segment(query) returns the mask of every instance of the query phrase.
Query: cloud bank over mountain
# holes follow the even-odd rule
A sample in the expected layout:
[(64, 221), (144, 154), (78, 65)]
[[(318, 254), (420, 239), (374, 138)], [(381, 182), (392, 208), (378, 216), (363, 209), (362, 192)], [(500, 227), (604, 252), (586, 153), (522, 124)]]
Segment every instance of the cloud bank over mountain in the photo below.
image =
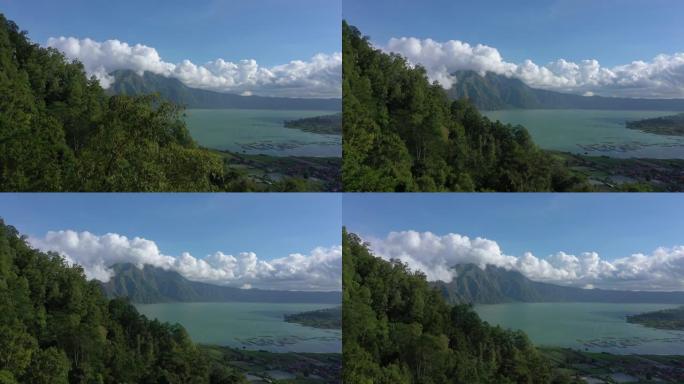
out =
[(138, 237), (130, 238), (114, 233), (98, 235), (85, 231), (62, 230), (49, 232), (42, 238), (28, 238), (31, 245), (43, 251), (52, 251), (61, 254), (69, 263), (81, 265), (87, 277), (106, 282), (112, 277), (111, 265), (118, 263), (132, 263), (140, 267), (147, 264), (178, 272), (190, 280), (222, 285), (249, 288), (292, 290), (341, 290), (341, 246), (318, 247), (305, 254), (296, 253), (269, 260), (260, 259), (254, 252), (244, 252), (234, 255), (217, 252), (204, 258), (198, 258), (187, 252), (174, 256), (164, 254), (154, 241)]
[(483, 75), (489, 71), (506, 76), (519, 78), (531, 87), (577, 94), (622, 97), (661, 98), (684, 98), (684, 52), (671, 54), (661, 54), (647, 61), (637, 61), (612, 67), (602, 66), (598, 60), (590, 59), (574, 62), (561, 59), (542, 65), (535, 63), (528, 59), (521, 63), (507, 62), (496, 48), (481, 44), (473, 45), (457, 40), (441, 42), (430, 39), (420, 39), (412, 37), (391, 38), (385, 46), (378, 47), (386, 51), (402, 55), (413, 65), (419, 64), (425, 68), (431, 81), (436, 81), (445, 88), (450, 88), (456, 79), (451, 75), (457, 70), (474, 70)]
[(146, 71), (178, 79), (190, 87), (222, 92), (267, 96), (341, 98), (341, 73), (342, 57), (341, 53), (326, 54), (322, 53), (316, 54), (308, 60), (294, 60), (287, 63), (270, 67), (260, 66), (253, 58), (232, 62), (220, 58), (203, 64), (196, 64), (189, 60), (184, 60), (179, 63), (171, 63), (163, 60), (155, 48), (139, 44), (132, 45), (115, 39), (102, 42), (95, 41), (88, 38), (82, 39), (71, 37), (50, 37), (47, 42), (47, 46), (57, 49), (70, 59), (81, 61), (88, 75), (95, 76), (104, 88), (108, 88), (115, 79), (108, 74), (115, 70), (126, 69), (133, 70), (141, 74)]
[(454, 233), (439, 235), (428, 232), (408, 231), (390, 232), (384, 239), (366, 238), (375, 254), (385, 259), (397, 259), (408, 264), (410, 268), (424, 272), (430, 281), (440, 280), (450, 282), (454, 276), (449, 267), (462, 263), (473, 263), (483, 268), (488, 264), (519, 271), (532, 280), (581, 287), (592, 287), (610, 289), (643, 290), (684, 290), (684, 246), (669, 248), (659, 248), (648, 254), (637, 253), (608, 261), (595, 252), (587, 252), (577, 255), (561, 252), (542, 258), (529, 252), (516, 256), (506, 254), (495, 241), (481, 237), (472, 238)]

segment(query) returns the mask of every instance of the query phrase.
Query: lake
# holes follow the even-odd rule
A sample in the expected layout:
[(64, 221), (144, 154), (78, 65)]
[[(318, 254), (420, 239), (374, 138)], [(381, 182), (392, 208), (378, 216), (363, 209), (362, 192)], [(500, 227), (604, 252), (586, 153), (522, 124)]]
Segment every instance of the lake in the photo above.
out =
[(191, 135), (200, 145), (209, 148), (248, 154), (264, 154), (278, 156), (341, 157), (341, 136), (317, 134), (284, 127), (282, 122), (289, 120), (333, 114), (334, 111), (261, 110), (224, 109), (188, 109), (186, 113), (186, 122)]
[(656, 135), (626, 128), (625, 121), (672, 115), (676, 113), (667, 111), (623, 111), (601, 110), (501, 110), (482, 112), (488, 118), (515, 125), (519, 124), (526, 127), (537, 144), (545, 149), (599, 156), (603, 155), (621, 158), (639, 157), (646, 158), (684, 158), (684, 137)]
[(674, 307), (677, 305), (665, 304), (616, 304), (594, 303), (506, 303), (490, 305), (478, 305), (474, 308), (483, 320), (507, 328), (523, 330), (535, 344), (542, 346), (556, 346), (600, 352), (607, 352), (617, 354), (684, 354), (684, 332), (653, 329), (637, 324), (632, 324), (625, 321), (624, 316)]
[(298, 352), (341, 353), (341, 331), (317, 329), (283, 321), (283, 315), (332, 307), (336, 305), (324, 304), (260, 303), (160, 303), (158, 304), (135, 304), (138, 311), (150, 318), (183, 325), (195, 342), (256, 350), (265, 350), (273, 352)]

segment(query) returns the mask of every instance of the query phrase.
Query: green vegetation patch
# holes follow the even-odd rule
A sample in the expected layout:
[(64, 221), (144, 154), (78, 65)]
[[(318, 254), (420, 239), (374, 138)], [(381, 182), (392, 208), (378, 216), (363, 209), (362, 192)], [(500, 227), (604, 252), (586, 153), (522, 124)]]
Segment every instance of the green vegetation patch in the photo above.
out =
[(342, 135), (342, 113), (328, 115), (285, 121), (284, 126), (288, 128), (293, 128), (308, 132), (320, 134), (329, 134)]
[[(339, 190), (339, 162), (335, 172), (319, 164), (307, 172), (303, 165), (317, 161), (300, 158), (291, 161), (251, 159), (246, 169), (239, 167), (241, 160), (232, 161), (232, 156), (199, 147), (190, 135), (183, 118), (183, 108), (156, 95), (131, 96), (106, 94), (95, 77), (87, 78), (82, 63), (67, 60), (59, 51), (32, 43), (16, 24), (0, 14), (0, 120), (0, 191), (106, 191), (113, 192), (182, 191), (191, 192), (246, 191)], [(268, 177), (262, 174), (266, 170), (275, 170)], [(249, 174), (256, 169), (257, 176)]]
[(389, 55), (373, 47), (358, 29), (343, 22), (343, 112), (344, 116), (343, 161), (343, 184), (346, 191), (578, 191), (591, 189), (581, 175), (573, 172), (537, 146), (525, 128), (490, 121), (466, 100), (451, 101), (444, 89), (436, 83), (430, 83), (423, 68), (410, 66), (405, 59), (397, 55)]
[(342, 307), (336, 307), (334, 308), (328, 308), (319, 310), (311, 311), (288, 315), (285, 315), (284, 320), (287, 322), (297, 323), (303, 325), (316, 328), (329, 329), (341, 329)]
[(413, 383), (550, 383), (554, 376), (549, 361), (540, 354), (523, 332), (506, 330), (484, 323), (469, 305), (448, 305), (439, 291), (430, 287), (423, 273), (410, 271), (407, 266), (398, 261), (386, 261), (374, 256), (358, 236), (343, 230), (343, 382), (348, 383), (408, 384)]
[(684, 306), (668, 309), (627, 316), (627, 322), (641, 324), (645, 326), (659, 329), (672, 330), (684, 330)]
[(634, 129), (649, 133), (671, 136), (684, 136), (684, 112), (676, 115), (633, 121), (626, 122), (626, 127), (630, 129)]
[(134, 306), (121, 299), (109, 300), (103, 296), (98, 282), (87, 280), (81, 267), (70, 265), (57, 253), (44, 253), (31, 248), (15, 228), (6, 225), (0, 219), (0, 382), (5, 384), (18, 383), (46, 384), (87, 383), (115, 384), (120, 383), (218, 384), (245, 383), (245, 377), (237, 370), (216, 360), (212, 360), (192, 341), (182, 326), (148, 319), (138, 313)]

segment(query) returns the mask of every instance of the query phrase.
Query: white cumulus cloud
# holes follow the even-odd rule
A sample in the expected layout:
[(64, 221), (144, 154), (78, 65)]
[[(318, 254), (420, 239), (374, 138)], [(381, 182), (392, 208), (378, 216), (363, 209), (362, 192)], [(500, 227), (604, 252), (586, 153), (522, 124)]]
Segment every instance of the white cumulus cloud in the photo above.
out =
[(450, 268), (457, 264), (472, 263), (484, 268), (487, 264), (519, 271), (532, 280), (581, 287), (639, 290), (684, 290), (684, 246), (669, 248), (659, 248), (648, 254), (639, 253), (612, 260), (603, 259), (597, 252), (587, 252), (576, 255), (561, 252), (545, 257), (539, 257), (530, 252), (517, 256), (506, 254), (495, 241), (480, 237), (472, 238), (453, 233), (439, 235), (428, 232), (408, 231), (392, 232), (382, 239), (369, 238), (373, 252), (384, 259), (397, 259), (409, 265), (410, 268), (424, 272), (429, 280), (452, 281), (455, 272)]
[(627, 64), (610, 67), (602, 66), (596, 59), (591, 59), (573, 62), (562, 59), (542, 65), (526, 60), (521, 63), (506, 62), (496, 48), (479, 44), (474, 46), (462, 41), (452, 40), (441, 42), (430, 39), (419, 39), (411, 37), (390, 38), (382, 50), (402, 55), (413, 65), (419, 64), (425, 68), (431, 81), (436, 81), (446, 88), (450, 88), (455, 80), (452, 74), (458, 70), (473, 70), (483, 75), (488, 72), (519, 78), (531, 87), (579, 94), (628, 97), (665, 98), (684, 98), (684, 53), (661, 54), (648, 61), (635, 61)]
[(87, 73), (97, 78), (103, 87), (108, 88), (115, 79), (109, 74), (114, 70), (129, 69), (141, 74), (146, 71), (178, 79), (188, 86), (203, 89), (249, 95), (296, 97), (341, 97), (341, 71), (342, 57), (341, 53), (317, 54), (307, 61), (295, 60), (285, 64), (268, 67), (262, 66), (252, 59), (241, 60), (237, 62), (226, 61), (220, 58), (203, 64), (196, 64), (187, 59), (177, 63), (170, 63), (163, 60), (155, 48), (139, 44), (132, 45), (118, 40), (110, 40), (99, 42), (88, 38), (82, 39), (71, 37), (50, 37), (46, 45), (64, 53), (69, 59), (82, 61)]
[(112, 276), (111, 265), (118, 263), (132, 263), (140, 267), (146, 264), (178, 272), (189, 280), (247, 288), (295, 290), (321, 290), (328, 291), (341, 289), (341, 246), (318, 247), (306, 254), (297, 253), (269, 260), (262, 260), (253, 252), (244, 252), (234, 255), (218, 252), (203, 258), (198, 258), (187, 252), (174, 256), (163, 254), (154, 241), (138, 237), (130, 238), (114, 233), (98, 235), (85, 231), (62, 230), (49, 232), (41, 238), (28, 238), (32, 246), (44, 251), (52, 251), (61, 254), (69, 263), (82, 265), (87, 277), (107, 282)]

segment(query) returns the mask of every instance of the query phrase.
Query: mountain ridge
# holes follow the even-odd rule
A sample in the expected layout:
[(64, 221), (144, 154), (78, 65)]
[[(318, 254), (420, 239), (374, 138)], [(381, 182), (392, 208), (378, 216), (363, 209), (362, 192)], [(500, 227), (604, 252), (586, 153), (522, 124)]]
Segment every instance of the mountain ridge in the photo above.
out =
[(147, 71), (143, 72), (142, 76), (131, 70), (116, 70), (110, 74), (115, 79), (108, 92), (112, 94), (133, 95), (138, 95), (154, 93), (159, 93), (163, 98), (176, 104), (180, 104), (188, 108), (201, 109), (263, 109), (286, 110), (314, 110), (337, 111), (341, 110), (341, 98), (298, 98), (255, 96), (244, 96), (236, 94), (218, 92), (189, 87), (176, 78), (164, 76)]
[(223, 286), (188, 280), (177, 272), (156, 267), (147, 264), (140, 268), (130, 263), (113, 264), (114, 275), (106, 282), (99, 282), (102, 289), (108, 298), (125, 297), (135, 303), (192, 302), (279, 302), (302, 303), (331, 303), (336, 304), (341, 302), (341, 292), (332, 291), (328, 292), (320, 291), (286, 291), (255, 289), (245, 289)]
[(663, 99), (629, 98), (594, 96), (583, 96), (540, 89), (530, 87), (520, 79), (488, 72), (483, 76), (472, 70), (460, 70), (451, 74), (457, 79), (450, 89), (446, 90), (449, 97), (453, 99), (468, 98), (479, 110), (522, 109), (594, 109), (617, 110), (645, 110), (684, 111), (684, 99)]
[(684, 303), (684, 292), (670, 291), (627, 291), (598, 289), (585, 289), (540, 282), (531, 280), (518, 271), (487, 265), (484, 270), (474, 264), (458, 264), (453, 267), (457, 275), (448, 283), (441, 281), (432, 282), (432, 286), (439, 290), (449, 303), (492, 304), (510, 302), (588, 302), (633, 303)]

